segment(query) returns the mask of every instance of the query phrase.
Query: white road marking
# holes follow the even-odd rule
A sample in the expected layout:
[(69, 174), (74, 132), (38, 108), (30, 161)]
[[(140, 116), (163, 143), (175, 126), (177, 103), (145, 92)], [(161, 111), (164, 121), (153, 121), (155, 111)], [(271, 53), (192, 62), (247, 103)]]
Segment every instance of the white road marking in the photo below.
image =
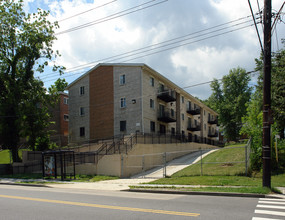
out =
[(257, 217), (253, 217), (252, 220), (281, 220), (283, 219), (279, 219), (265, 218)]
[(263, 214), (272, 215), (285, 216), (285, 212), (270, 211), (266, 210), (255, 210), (255, 213), (258, 214)]
[(284, 209), (285, 211), (285, 206), (281, 206), (267, 205), (257, 205), (257, 208), (264, 208), (279, 209)]

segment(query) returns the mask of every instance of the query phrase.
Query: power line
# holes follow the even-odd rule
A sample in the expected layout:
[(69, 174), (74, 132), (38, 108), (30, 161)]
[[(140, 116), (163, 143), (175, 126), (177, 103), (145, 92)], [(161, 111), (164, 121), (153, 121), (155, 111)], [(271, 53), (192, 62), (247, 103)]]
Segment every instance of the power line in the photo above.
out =
[(118, 0), (113, 0), (113, 1), (105, 3), (105, 4), (98, 6), (94, 8), (92, 8), (90, 9), (79, 13), (63, 19), (62, 19), (57, 22), (61, 22), (72, 18), (83, 14), (91, 11), (105, 6), (112, 3), (116, 2)]
[[(59, 35), (67, 33), (74, 31), (91, 26), (111, 20), (117, 18), (133, 13), (139, 11), (164, 3), (169, 0), (164, 0), (160, 2), (150, 5), (140, 8), (142, 6), (150, 3), (157, 0), (152, 0), (150, 1), (149, 1), (131, 8), (127, 9), (111, 15), (107, 16), (103, 18), (98, 19), (94, 21), (86, 23), (82, 25), (77, 26), (63, 31), (56, 33), (55, 34), (55, 35)], [(130, 11), (131, 12), (123, 13), (123, 12), (127, 12), (125, 11)], [(134, 10), (135, 8), (139, 8), (135, 10)], [(129, 10), (133, 10), (134, 11), (132, 11)], [(122, 12), (123, 14), (121, 14)]]
[[(160, 48), (166, 47), (171, 45), (180, 43), (188, 40), (192, 40), (196, 38), (202, 37), (210, 34), (224, 30), (240, 25), (244, 24), (249, 22), (250, 21), (241, 22), (233, 25), (209, 32), (202, 34), (199, 35), (196, 34), (201, 33), (220, 27), (248, 18), (249, 16), (241, 18), (222, 24), (216, 26), (192, 33), (179, 37), (169, 40), (148, 46), (131, 51), (127, 52), (117, 55), (102, 59), (97, 60), (92, 62), (74, 67), (68, 69), (69, 72), (72, 72), (77, 71), (81, 69), (84, 69), (98, 62), (103, 62), (109, 61), (109, 62), (120, 59), (125, 58), (144, 53), (159, 49)], [(211, 36), (206, 38), (195, 41), (189, 42), (185, 44), (181, 44), (177, 46), (166, 49), (167, 50), (173, 49), (179, 47), (196, 42), (214, 37), (229, 33), (234, 31), (239, 30), (239, 29), (235, 29), (230, 31)], [(166, 50), (160, 50), (150, 54), (144, 55), (143, 57), (146, 56), (165, 51)], [(42, 80), (50, 78), (55, 76), (47, 76), (42, 78)], [(185, 37), (193, 36), (191, 35), (198, 35), (197, 36), (194, 37), (188, 38)], [(252, 26), (253, 25), (249, 25), (241, 28), (240, 29)], [(179, 40), (177, 39), (181, 39), (183, 40), (176, 41), (174, 40)], [(141, 57), (137, 57), (133, 59), (141, 58)], [(173, 42), (171, 43), (167, 43), (169, 42)], [(156, 47), (154, 48), (151, 47)], [(150, 49), (147, 48), (152, 48)]]
[(255, 18), (253, 12), (252, 7), (250, 1), (251, 0), (248, 0), (248, 2), (252, 16), (255, 26), (256, 31), (259, 41), (259, 42), (261, 49), (263, 55), (264, 53), (264, 52), (260, 36), (257, 26)]
[[(113, 102), (107, 102), (99, 104), (90, 105), (86, 106), (80, 106), (85, 108), (96, 107), (100, 107), (114, 104), (115, 102), (111, 101)], [(183, 87), (180, 87), (185, 90), (186, 89), (202, 85), (209, 84), (212, 82), (216, 81), (214, 80), (210, 81), (209, 81), (196, 84)], [(144, 95), (132, 97), (132, 99), (140, 99), (149, 97), (153, 97), (153, 94), (149, 95)], [(6, 116), (1, 115), (0, 118), (6, 118), (17, 117), (19, 116), (14, 116), (10, 115)], [(252, 70), (254, 71), (249, 71), (245, 73), (249, 75), (255, 72), (258, 72), (258, 70)], [(126, 104), (132, 104), (131, 100), (128, 100), (130, 101)], [(39, 114), (29, 114), (29, 116), (37, 115)], [(55, 112), (63, 112), (59, 110), (60, 111), (52, 111)], [(220, 81), (223, 79), (218, 79), (216, 80)], [(188, 94), (193, 97), (189, 92)], [(71, 115), (69, 114), (69, 116), (73, 116)], [(131, 83), (133, 82), (128, 82)], [(91, 88), (90, 86), (89, 89)], [(194, 98), (196, 99), (195, 96)]]
[[(228, 31), (218, 34), (204, 38), (194, 41), (182, 44), (165, 49), (150, 53), (140, 56), (139, 56), (132, 58), (126, 60), (120, 61), (122, 63), (130, 61), (136, 59), (141, 58), (152, 55), (166, 51), (174, 49), (180, 47), (195, 43), (205, 40), (215, 37), (230, 33), (236, 31), (252, 26), (254, 25), (252, 24), (247, 26), (246, 26), (232, 30)], [(76, 73), (68, 76), (61, 76), (61, 78), (65, 78), (76, 75), (77, 75), (81, 73)], [(52, 77), (56, 77), (54, 78), (49, 80), (45, 80), (45, 82), (52, 81), (59, 77), (52, 76)], [(109, 62), (117, 60), (122, 58), (120, 58), (113, 60), (109, 61)], [(127, 56), (130, 57), (134, 55), (132, 55)], [(87, 68), (87, 67), (88, 66), (84, 67)], [(125, 58), (127, 58), (126, 56)], [(84, 72), (80, 72), (82, 73)]]

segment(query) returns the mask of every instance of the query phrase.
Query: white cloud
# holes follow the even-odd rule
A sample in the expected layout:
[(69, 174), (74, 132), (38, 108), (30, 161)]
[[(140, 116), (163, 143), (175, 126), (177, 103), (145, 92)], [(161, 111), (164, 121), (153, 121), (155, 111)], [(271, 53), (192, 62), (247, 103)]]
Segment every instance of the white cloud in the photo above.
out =
[[(124, 53), (136, 49), (165, 41), (208, 28), (250, 15), (248, 1), (218, 0), (206, 0), (194, 1), (177, 0), (166, 2), (150, 8), (72, 32), (60, 35), (53, 48), (60, 50), (62, 57), (56, 61), (68, 68)], [(180, 87), (208, 81), (214, 78), (219, 78), (228, 73), (229, 69), (239, 66), (249, 71), (255, 67), (254, 58), (259, 57), (260, 47), (254, 26), (241, 30), (201, 41), (171, 50), (133, 60), (129, 62), (143, 62), (173, 81)], [(45, 4), (47, 0), (35, 1), (31, 4), (27, 4), (28, 0), (24, 3), (31, 8), (39, 5), (52, 11), (50, 20), (61, 20), (104, 4), (111, 0), (92, 1), (80, 0), (74, 1), (64, 0), (60, 1), (50, 0)], [(145, 2), (142, 0), (137, 1), (118, 1), (72, 18), (59, 23), (61, 27), (59, 31), (63, 31), (107, 16)], [(209, 85), (192, 88), (189, 92), (194, 95), (205, 98), (210, 94)], [(285, 33), (284, 25), (278, 25), (278, 32), (279, 40)], [(278, 11), (284, 0), (276, 0), (271, 4)], [(254, 12), (258, 12), (256, 1), (251, 1)], [(74, 79), (66, 77), (68, 82)], [(263, 2), (259, 1), (261, 9)], [(251, 17), (247, 17), (250, 22)], [(259, 24), (260, 32), (262, 31)]]

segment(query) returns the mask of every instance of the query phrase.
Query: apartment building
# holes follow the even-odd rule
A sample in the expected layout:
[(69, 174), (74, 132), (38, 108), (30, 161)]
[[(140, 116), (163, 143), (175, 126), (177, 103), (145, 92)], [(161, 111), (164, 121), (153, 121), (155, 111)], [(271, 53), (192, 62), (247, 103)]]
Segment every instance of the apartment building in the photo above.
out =
[(151, 133), (166, 133), (179, 134), (188, 139), (194, 141), (199, 138), (204, 142), (204, 139), (217, 140), (218, 135), (217, 130), (217, 113), (205, 105), (181, 88), (148, 66), (140, 63), (122, 64), (115, 64), (103, 63), (96, 66), (74, 81), (68, 86), (69, 96), (69, 143), (75, 143), (111, 137), (122, 134), (131, 134), (136, 132)]
[(51, 132), (50, 140), (55, 143), (59, 146), (67, 146), (68, 144), (68, 124), (69, 120), (68, 105), (69, 98), (67, 93), (61, 92), (59, 94), (59, 100), (56, 104), (56, 105), (50, 108), (51, 115), (51, 119), (50, 120), (55, 123), (50, 125), (49, 129)]

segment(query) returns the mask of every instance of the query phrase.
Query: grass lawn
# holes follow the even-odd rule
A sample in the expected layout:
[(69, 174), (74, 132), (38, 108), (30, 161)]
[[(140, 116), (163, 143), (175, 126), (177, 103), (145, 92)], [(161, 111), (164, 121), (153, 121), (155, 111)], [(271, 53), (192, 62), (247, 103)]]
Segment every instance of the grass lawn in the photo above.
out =
[[(244, 145), (234, 145), (219, 149), (218, 151), (212, 153), (203, 159), (202, 170), (203, 175), (236, 175), (245, 173), (245, 152)], [(201, 176), (201, 163), (199, 162), (182, 170), (172, 175), (172, 177), (195, 176)]]
[[(0, 164), (10, 164), (10, 155), (9, 150), (4, 150), (0, 151)], [(27, 149), (20, 149), (19, 152), (19, 156), (22, 160), (22, 151), (27, 151)]]
[[(245, 146), (243, 145), (232, 145), (221, 149), (209, 155), (203, 159), (203, 177), (201, 174), (201, 166), (200, 161), (196, 164), (189, 166), (182, 170), (174, 174), (170, 177), (164, 178), (151, 182), (151, 184), (178, 185), (193, 185), (216, 186), (244, 186), (249, 187), (253, 189), (252, 187), (262, 188), (262, 173), (255, 173), (252, 177), (248, 177), (244, 176), (245, 170), (245, 163), (238, 163), (245, 160), (245, 148), (236, 148), (239, 146)], [(285, 187), (285, 173), (278, 175), (273, 175), (271, 179), (272, 187)], [(223, 162), (221, 163), (215, 163), (217, 162)], [(203, 187), (202, 190), (206, 190)]]
[(0, 151), (0, 164), (10, 164), (10, 157), (9, 150), (4, 150)]

